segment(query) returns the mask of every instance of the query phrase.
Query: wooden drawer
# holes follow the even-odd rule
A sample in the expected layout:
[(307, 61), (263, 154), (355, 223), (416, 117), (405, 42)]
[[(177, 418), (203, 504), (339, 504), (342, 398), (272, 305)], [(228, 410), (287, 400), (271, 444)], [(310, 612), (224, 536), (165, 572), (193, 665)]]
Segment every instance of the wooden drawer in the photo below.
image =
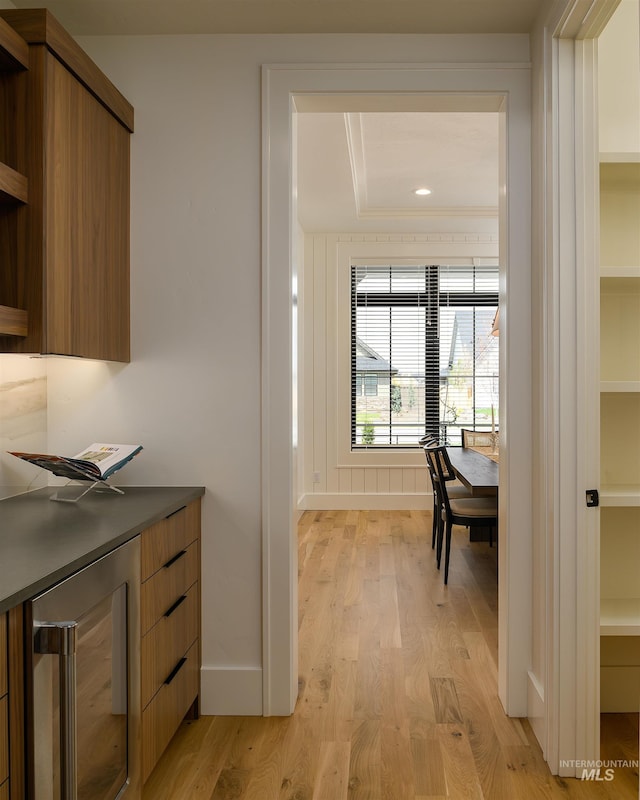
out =
[(9, 800), (9, 782), (8, 780), (0, 786), (0, 800)]
[(1, 614), (0, 617), (0, 697), (7, 693), (7, 629), (6, 614)]
[(6, 780), (9, 774), (8, 731), (8, 699), (6, 695), (0, 701), (0, 783)]
[(142, 532), (141, 537), (141, 579), (144, 581), (165, 565), (192, 542), (200, 537), (200, 500), (198, 499)]
[(199, 584), (195, 583), (182, 597), (182, 601), (169, 616), (162, 616), (156, 625), (143, 637), (141, 657), (142, 669), (142, 707), (145, 708), (170, 674), (172, 670), (198, 637), (199, 601)]
[(195, 541), (185, 548), (179, 551), (168, 563), (141, 585), (141, 630), (144, 634), (163, 617), (187, 590), (193, 584), (199, 579), (199, 542)]
[(147, 780), (160, 756), (173, 736), (177, 728), (199, 693), (199, 642), (195, 642), (186, 654), (186, 660), (171, 682), (163, 685), (151, 702), (143, 712), (142, 719), (142, 755), (143, 781)]

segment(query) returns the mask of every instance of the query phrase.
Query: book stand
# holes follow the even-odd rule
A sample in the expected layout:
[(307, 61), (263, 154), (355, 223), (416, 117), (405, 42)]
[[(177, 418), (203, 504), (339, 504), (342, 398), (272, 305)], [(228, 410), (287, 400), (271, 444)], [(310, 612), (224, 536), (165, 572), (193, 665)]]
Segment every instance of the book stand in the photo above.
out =
[[(76, 503), (84, 496), (96, 487), (101, 487), (105, 490), (109, 490), (118, 494), (124, 494), (124, 491), (107, 483), (105, 480), (100, 479), (91, 482), (87, 488), (84, 488), (84, 482), (80, 486), (69, 484), (59, 488), (57, 492), (50, 497), (50, 500), (59, 502)], [(66, 490), (82, 490), (82, 491), (71, 492)], [(100, 492), (100, 488), (96, 489)]]
[[(133, 445), (94, 443), (76, 456), (70, 457), (46, 454), (16, 452), (10, 451), (11, 454), (53, 474), (58, 477), (67, 479), (68, 483), (51, 495), (49, 499), (61, 502), (75, 503), (94, 489), (123, 495), (124, 491), (107, 483), (107, 479), (131, 460), (142, 449), (142, 445)], [(80, 486), (76, 485), (80, 481)]]

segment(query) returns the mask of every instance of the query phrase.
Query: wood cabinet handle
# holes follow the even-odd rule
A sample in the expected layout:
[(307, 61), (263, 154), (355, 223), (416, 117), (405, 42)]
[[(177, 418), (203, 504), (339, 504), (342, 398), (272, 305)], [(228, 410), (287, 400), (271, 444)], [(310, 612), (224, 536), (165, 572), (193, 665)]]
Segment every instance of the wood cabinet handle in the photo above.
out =
[(187, 661), (187, 656), (181, 658), (164, 682), (165, 685), (169, 685), (174, 679), (178, 673)]
[(181, 551), (176, 554), (166, 562), (162, 567), (166, 569), (170, 567), (181, 558), (186, 554), (186, 549)]
[(183, 595), (175, 601), (169, 609), (164, 613), (164, 617), (167, 618), (171, 616), (183, 602), (187, 599), (187, 595)]

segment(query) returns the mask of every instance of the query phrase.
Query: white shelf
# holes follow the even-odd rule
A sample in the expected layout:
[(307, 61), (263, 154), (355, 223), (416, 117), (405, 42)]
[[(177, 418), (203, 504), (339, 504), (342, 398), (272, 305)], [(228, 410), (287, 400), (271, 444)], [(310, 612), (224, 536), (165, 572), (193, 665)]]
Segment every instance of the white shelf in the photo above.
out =
[(601, 152), (599, 155), (599, 159), (600, 163), (640, 163), (640, 152)]
[(600, 273), (601, 278), (640, 278), (640, 266), (631, 265), (627, 266), (601, 266)]
[(640, 381), (602, 381), (600, 385), (600, 393), (640, 393)]
[(621, 484), (619, 485), (602, 485), (600, 491), (600, 505), (604, 507), (640, 507), (640, 484)]
[(600, 634), (604, 636), (635, 636), (640, 635), (640, 597), (634, 598), (617, 599), (601, 598), (600, 628)]

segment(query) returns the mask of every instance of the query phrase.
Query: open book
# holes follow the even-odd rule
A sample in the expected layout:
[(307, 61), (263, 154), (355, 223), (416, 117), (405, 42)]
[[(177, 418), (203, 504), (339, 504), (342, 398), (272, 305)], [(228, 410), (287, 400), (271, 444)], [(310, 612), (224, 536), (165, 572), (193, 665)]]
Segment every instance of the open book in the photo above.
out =
[(68, 457), (53, 455), (16, 452), (9, 452), (13, 455), (40, 467), (48, 470), (57, 476), (74, 480), (97, 481), (104, 481), (132, 459), (142, 449), (142, 445), (94, 443), (73, 457)]

